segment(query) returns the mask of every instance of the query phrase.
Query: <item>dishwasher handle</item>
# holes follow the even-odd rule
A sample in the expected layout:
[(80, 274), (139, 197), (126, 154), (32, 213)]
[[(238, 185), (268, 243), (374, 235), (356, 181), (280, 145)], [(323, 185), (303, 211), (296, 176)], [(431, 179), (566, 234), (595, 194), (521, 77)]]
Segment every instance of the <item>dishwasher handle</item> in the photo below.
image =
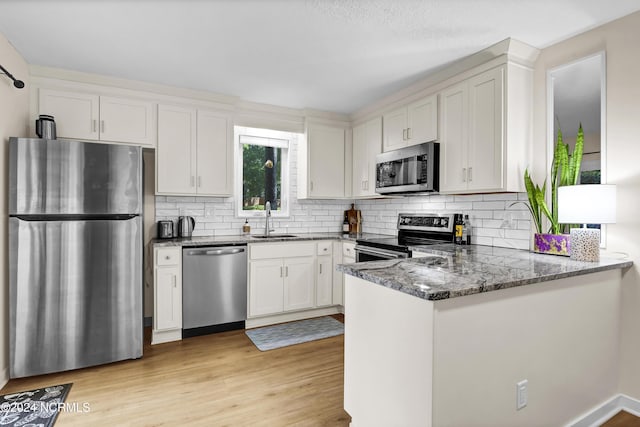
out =
[(200, 256), (198, 255), (213, 256), (232, 255), (245, 252), (245, 248), (224, 248), (222, 249), (201, 249), (189, 250), (185, 253), (190, 256)]

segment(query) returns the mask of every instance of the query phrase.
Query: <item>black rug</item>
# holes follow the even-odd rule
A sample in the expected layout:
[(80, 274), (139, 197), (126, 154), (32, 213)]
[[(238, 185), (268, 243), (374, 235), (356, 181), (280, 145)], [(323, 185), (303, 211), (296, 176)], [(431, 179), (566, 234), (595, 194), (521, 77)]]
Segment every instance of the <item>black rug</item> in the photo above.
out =
[(56, 419), (73, 383), (70, 383), (33, 390), (9, 394), (0, 396), (0, 425), (13, 427), (30, 426), (35, 426), (50, 427), (54, 425)]

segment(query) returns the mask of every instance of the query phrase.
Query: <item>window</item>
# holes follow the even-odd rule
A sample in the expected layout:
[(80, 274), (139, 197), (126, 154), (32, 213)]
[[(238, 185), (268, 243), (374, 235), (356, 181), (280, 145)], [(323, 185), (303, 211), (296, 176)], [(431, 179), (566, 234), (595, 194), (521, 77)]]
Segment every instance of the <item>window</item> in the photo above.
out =
[(289, 145), (294, 136), (288, 133), (263, 129), (236, 127), (235, 134), (237, 153), (238, 176), (236, 180), (236, 209), (239, 217), (265, 216), (263, 212), (267, 201), (271, 203), (272, 216), (281, 217), (288, 217), (288, 208)]

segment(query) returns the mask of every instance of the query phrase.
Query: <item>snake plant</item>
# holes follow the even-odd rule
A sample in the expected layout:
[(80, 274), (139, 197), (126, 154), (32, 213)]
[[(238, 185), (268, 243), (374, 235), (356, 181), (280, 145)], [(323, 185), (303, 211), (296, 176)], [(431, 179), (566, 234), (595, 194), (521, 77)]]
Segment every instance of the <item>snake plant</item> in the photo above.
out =
[(558, 187), (578, 184), (584, 144), (584, 132), (581, 124), (580, 124), (573, 153), (570, 153), (569, 145), (564, 143), (561, 130), (559, 128), (554, 150), (554, 155), (551, 167), (551, 210), (546, 204), (546, 191), (547, 183), (546, 178), (541, 188), (533, 182), (527, 169), (524, 174), (524, 181), (528, 199), (528, 206), (538, 234), (543, 232), (543, 216), (547, 218), (550, 224), (549, 233), (554, 234), (562, 234), (565, 230), (565, 225), (558, 223)]

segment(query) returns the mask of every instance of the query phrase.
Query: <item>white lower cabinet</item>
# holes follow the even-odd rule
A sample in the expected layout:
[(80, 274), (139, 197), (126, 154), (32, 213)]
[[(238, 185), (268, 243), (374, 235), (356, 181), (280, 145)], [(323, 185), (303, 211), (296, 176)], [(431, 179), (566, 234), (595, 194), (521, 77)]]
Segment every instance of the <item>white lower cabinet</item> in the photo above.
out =
[(283, 262), (281, 258), (274, 260), (261, 260), (251, 261), (249, 275), (250, 279), (249, 300), (249, 316), (257, 316), (282, 312), (284, 309), (284, 299)]
[(249, 292), (248, 317), (252, 318), (320, 308), (341, 304), (342, 300), (342, 288), (340, 280), (339, 292), (340, 296), (339, 302), (335, 302), (336, 285), (334, 281), (334, 245), (341, 242), (325, 241), (307, 241), (305, 242), (289, 242), (249, 245)]
[(299, 310), (313, 307), (315, 283), (314, 276), (314, 267), (316, 247), (315, 242), (285, 242), (272, 244), (257, 244), (249, 245), (249, 296), (248, 317), (254, 317), (282, 313), (288, 311)]
[(284, 311), (298, 310), (312, 308), (314, 304), (314, 257), (299, 257), (297, 258), (285, 259), (283, 263), (284, 269)]
[(152, 344), (156, 344), (181, 339), (182, 329), (182, 282), (181, 247), (173, 248), (154, 248), (154, 306)]
[(317, 307), (333, 305), (333, 267), (334, 267), (332, 255), (333, 251), (333, 242), (329, 241), (324, 242), (319, 242), (317, 245), (316, 272), (316, 285), (315, 304)]
[[(340, 245), (341, 249), (339, 259), (337, 259), (334, 253), (334, 263), (347, 264), (356, 262), (355, 253), (355, 242), (343, 241)], [(344, 273), (335, 270), (334, 275), (334, 284), (333, 303), (337, 305), (344, 305)]]

